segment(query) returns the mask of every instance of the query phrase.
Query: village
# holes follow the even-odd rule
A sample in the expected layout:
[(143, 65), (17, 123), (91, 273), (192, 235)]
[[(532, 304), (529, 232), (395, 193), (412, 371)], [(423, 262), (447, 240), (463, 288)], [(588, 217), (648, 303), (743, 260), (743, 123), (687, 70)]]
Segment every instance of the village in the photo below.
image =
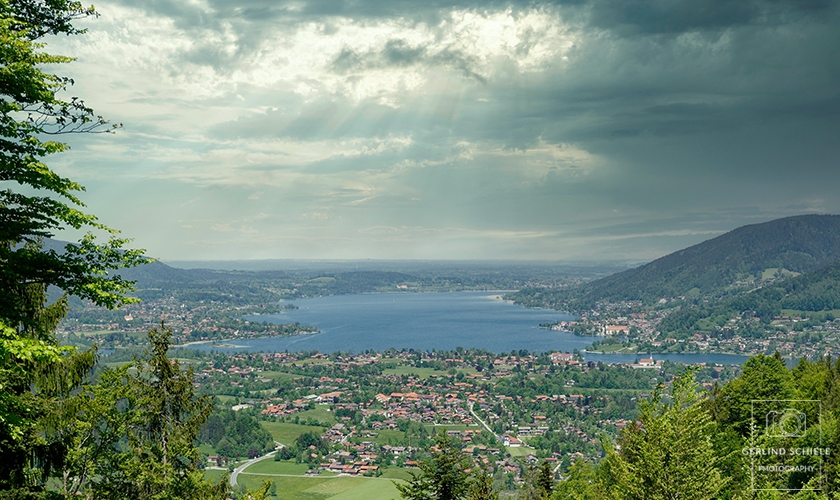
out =
[[(286, 459), (307, 466), (306, 474), (334, 473), (348, 475), (375, 476), (413, 468), (434, 449), (434, 434), (441, 432), (458, 441), (466, 453), (498, 475), (499, 481), (514, 485), (522, 481), (529, 466), (548, 462), (559, 479), (577, 460), (595, 461), (603, 455), (602, 438), (613, 438), (635, 418), (637, 402), (658, 390), (666, 390), (671, 380), (687, 367), (645, 357), (626, 365), (586, 362), (577, 354), (557, 352), (540, 354), (521, 352), (499, 355), (480, 350), (425, 352), (394, 351), (360, 354), (287, 353), (225, 354), (178, 350), (178, 357), (191, 360), (198, 391), (216, 396), (220, 407), (234, 412), (253, 415), (267, 429), (277, 434), (280, 446), (294, 446), (293, 435), (313, 432), (329, 446), (282, 452)], [(694, 367), (705, 389), (737, 375), (738, 366), (701, 366)], [(208, 453), (210, 466), (224, 466), (237, 458)]]
[(614, 306), (607, 312), (591, 311), (575, 320), (559, 322), (543, 326), (555, 331), (565, 331), (593, 337), (593, 346), (588, 352), (623, 353), (702, 353), (729, 354), (749, 356), (760, 354), (771, 355), (778, 351), (783, 357), (812, 359), (828, 355), (836, 357), (840, 354), (840, 319), (832, 316), (813, 318), (801, 314), (779, 315), (767, 324), (763, 324), (755, 317), (748, 314), (734, 314), (722, 325), (709, 325), (707, 329), (696, 331), (686, 338), (662, 335), (658, 326), (669, 310), (657, 310), (635, 313), (621, 313), (621, 309), (628, 309), (639, 305), (634, 302)]

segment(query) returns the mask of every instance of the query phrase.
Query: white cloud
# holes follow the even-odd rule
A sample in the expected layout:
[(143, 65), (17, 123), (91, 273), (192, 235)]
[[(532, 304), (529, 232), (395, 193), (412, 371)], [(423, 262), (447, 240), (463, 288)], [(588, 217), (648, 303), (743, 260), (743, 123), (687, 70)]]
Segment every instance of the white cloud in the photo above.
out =
[[(230, 22), (223, 22), (215, 29), (195, 27), (188, 30), (178, 26), (173, 19), (153, 16), (140, 10), (106, 3), (99, 8), (102, 17), (88, 24), (89, 34), (66, 42), (68, 49), (87, 70), (97, 67), (104, 84), (110, 83), (112, 97), (124, 101), (140, 98), (154, 99), (161, 96), (192, 102), (221, 98), (245, 100), (243, 88), (296, 92), (306, 98), (341, 95), (355, 100), (374, 99), (397, 105), (411, 92), (423, 92), (426, 86), (441, 78), (452, 84), (467, 70), (488, 79), (494, 78), (497, 71), (509, 72), (511, 67), (523, 72), (539, 71), (562, 61), (581, 37), (553, 11), (542, 8), (516, 13), (510, 10), (493, 12), (458, 10), (445, 14), (439, 24), (431, 25), (398, 18), (363, 20), (339, 17), (323, 22), (310, 22), (268, 30), (257, 46), (243, 52), (242, 41)], [(402, 65), (364, 65), (342, 74), (334, 72), (333, 63), (346, 51), (364, 55), (382, 54), (394, 40), (423, 53), (418, 60)], [(238, 107), (239, 103), (230, 102), (224, 107)]]

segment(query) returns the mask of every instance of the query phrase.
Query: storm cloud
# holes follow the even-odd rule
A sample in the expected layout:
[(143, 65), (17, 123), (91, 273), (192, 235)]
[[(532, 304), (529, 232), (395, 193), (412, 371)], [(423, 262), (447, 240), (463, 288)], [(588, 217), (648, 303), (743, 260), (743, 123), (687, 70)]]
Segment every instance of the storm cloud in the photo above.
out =
[(56, 168), (88, 185), (88, 206), (156, 256), (173, 259), (298, 258), (650, 259), (741, 225), (798, 213), (840, 213), (840, 199), (832, 186), (840, 185), (840, 59), (840, 8), (832, 1), (657, 1), (479, 2), (206, 0), (133, 2), (112, 0), (96, 6), (102, 16), (86, 23), (86, 36), (50, 40), (51, 49), (79, 58), (66, 69), (78, 82), (72, 91), (125, 129), (116, 135), (73, 138), (73, 151), (56, 158)]

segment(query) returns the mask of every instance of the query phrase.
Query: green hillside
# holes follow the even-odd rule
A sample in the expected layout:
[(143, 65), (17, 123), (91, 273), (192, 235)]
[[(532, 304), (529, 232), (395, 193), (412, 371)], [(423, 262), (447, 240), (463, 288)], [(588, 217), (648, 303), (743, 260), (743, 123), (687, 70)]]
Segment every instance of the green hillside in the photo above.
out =
[[(833, 315), (832, 311), (840, 309), (840, 263), (836, 263), (798, 277), (783, 281), (738, 297), (695, 307), (686, 307), (664, 318), (658, 327), (665, 337), (684, 337), (697, 331), (724, 326), (728, 320), (737, 315), (757, 318), (759, 323), (766, 325), (788, 309), (813, 316)], [(756, 335), (764, 334), (765, 328), (756, 328)], [(742, 335), (751, 333), (742, 331)]]
[(772, 281), (776, 278), (808, 272), (840, 260), (840, 215), (805, 215), (785, 218), (759, 224), (744, 226), (712, 239), (673, 253), (642, 266), (562, 291), (542, 288), (527, 288), (506, 297), (524, 305), (555, 308), (560, 310), (577, 311), (589, 309), (601, 301), (618, 302), (628, 300), (639, 300), (649, 305), (664, 297), (685, 297), (689, 298), (734, 296)]

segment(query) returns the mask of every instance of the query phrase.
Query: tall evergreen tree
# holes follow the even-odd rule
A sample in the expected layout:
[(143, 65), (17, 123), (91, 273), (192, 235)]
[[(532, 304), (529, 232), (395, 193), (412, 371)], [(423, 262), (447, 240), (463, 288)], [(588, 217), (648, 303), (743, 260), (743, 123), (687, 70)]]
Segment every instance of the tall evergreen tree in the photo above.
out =
[(469, 487), (467, 496), (467, 500), (498, 500), (499, 494), (494, 485), (494, 478), (489, 469), (482, 464), (478, 470), (473, 474)]
[(661, 500), (678, 498), (705, 499), (717, 499), (728, 482), (718, 467), (720, 459), (715, 453), (712, 437), (716, 426), (703, 405), (703, 397), (698, 392), (693, 371), (688, 370), (675, 379), (670, 393), (671, 402), (667, 404), (660, 389), (654, 392), (650, 400), (641, 402), (639, 420), (624, 429), (618, 441), (618, 451), (605, 439), (604, 447), (607, 453), (602, 472), (607, 483), (605, 488), (616, 498), (626, 500)]
[(402, 497), (411, 500), (461, 500), (467, 495), (470, 485), (470, 477), (466, 470), (473, 466), (471, 461), (454, 441), (446, 435), (445, 430), (435, 436), (436, 449), (432, 450), (432, 457), (419, 463), (420, 474), (411, 473), (412, 477), (406, 484), (395, 483)]
[(195, 445), (201, 427), (214, 409), (212, 399), (207, 396), (198, 397), (195, 393), (192, 368), (182, 370), (179, 361), (168, 359), (167, 352), (170, 345), (171, 329), (162, 325), (149, 331), (150, 348), (143, 359), (135, 360), (133, 374), (124, 368), (119, 373), (123, 381), (111, 377), (117, 406), (123, 409), (113, 416), (112, 425), (126, 437), (109, 455), (103, 457), (98, 469), (99, 477), (93, 479), (89, 489), (95, 498), (198, 500), (227, 498), (227, 483), (223, 481), (213, 484), (207, 482), (198, 467), (200, 457)]
[(538, 469), (536, 477), (536, 485), (542, 497), (547, 499), (550, 498), (553, 493), (555, 487), (554, 472), (550, 464), (545, 460)]

